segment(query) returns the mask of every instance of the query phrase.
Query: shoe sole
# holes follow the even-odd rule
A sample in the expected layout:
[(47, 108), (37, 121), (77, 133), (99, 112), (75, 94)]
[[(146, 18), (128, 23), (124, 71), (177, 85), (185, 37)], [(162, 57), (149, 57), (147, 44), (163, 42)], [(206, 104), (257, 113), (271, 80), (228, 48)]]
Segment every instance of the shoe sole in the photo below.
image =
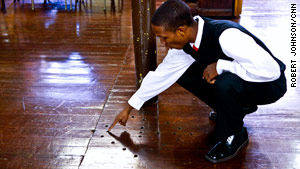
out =
[(217, 118), (218, 117), (210, 115), (212, 114), (210, 111), (209, 118), (209, 119), (216, 122)]
[(226, 161), (233, 158), (234, 157), (235, 157), (241, 148), (248, 144), (249, 140), (248, 138), (237, 150), (233, 155), (227, 157), (222, 159), (216, 160), (211, 159), (210, 157), (206, 155), (205, 158), (211, 162), (216, 163), (217, 163), (221, 162)]

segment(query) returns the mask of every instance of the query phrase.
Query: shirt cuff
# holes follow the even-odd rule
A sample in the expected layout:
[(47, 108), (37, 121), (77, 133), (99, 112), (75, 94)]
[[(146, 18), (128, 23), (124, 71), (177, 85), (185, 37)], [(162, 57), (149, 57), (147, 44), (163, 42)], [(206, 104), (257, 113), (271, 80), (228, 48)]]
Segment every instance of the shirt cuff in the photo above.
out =
[(130, 105), (131, 106), (137, 110), (140, 110), (141, 106), (142, 107), (144, 103), (144, 101), (139, 98), (135, 95), (133, 95), (128, 101), (128, 102)]
[(216, 68), (217, 72), (219, 75), (223, 73), (224, 71), (228, 71), (231, 69), (229, 69), (231, 62), (231, 61), (220, 59), (217, 61), (217, 65)]

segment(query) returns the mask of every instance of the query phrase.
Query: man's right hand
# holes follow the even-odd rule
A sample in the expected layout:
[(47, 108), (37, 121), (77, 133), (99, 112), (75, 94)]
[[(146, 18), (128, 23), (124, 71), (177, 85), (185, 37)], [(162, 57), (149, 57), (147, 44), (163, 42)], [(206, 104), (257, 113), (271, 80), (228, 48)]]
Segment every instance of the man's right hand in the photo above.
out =
[(114, 121), (110, 127), (109, 127), (108, 131), (109, 131), (119, 122), (121, 125), (126, 126), (126, 123), (128, 119), (130, 113), (133, 108), (129, 105), (127, 105), (127, 107), (116, 116)]

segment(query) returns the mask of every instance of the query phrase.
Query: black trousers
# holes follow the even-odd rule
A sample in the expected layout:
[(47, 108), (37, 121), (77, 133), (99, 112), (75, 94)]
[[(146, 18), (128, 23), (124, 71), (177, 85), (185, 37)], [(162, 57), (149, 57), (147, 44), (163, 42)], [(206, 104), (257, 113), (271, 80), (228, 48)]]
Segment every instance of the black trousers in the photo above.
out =
[(233, 73), (227, 72), (223, 73), (217, 77), (214, 84), (207, 83), (202, 77), (204, 67), (195, 61), (179, 79), (177, 83), (192, 93), (208, 105), (218, 113), (216, 124), (215, 136), (217, 140), (224, 139), (237, 132), (241, 131), (244, 123), (243, 120), (246, 114), (242, 110), (244, 108), (253, 106), (273, 103), (283, 96), (286, 91), (286, 81), (284, 73), (282, 71), (280, 78), (274, 81), (270, 82), (254, 83), (256, 82), (248, 82), (242, 79)]

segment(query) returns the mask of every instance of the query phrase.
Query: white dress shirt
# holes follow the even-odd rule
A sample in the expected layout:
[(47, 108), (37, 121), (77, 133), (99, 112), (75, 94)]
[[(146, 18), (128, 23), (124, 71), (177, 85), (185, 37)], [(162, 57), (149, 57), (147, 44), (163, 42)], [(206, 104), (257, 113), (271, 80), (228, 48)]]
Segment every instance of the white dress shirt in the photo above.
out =
[[(276, 61), (272, 57), (271, 55), (255, 42), (253, 38), (246, 34), (235, 28), (228, 28), (219, 36), (219, 42), (224, 53), (224, 54), (233, 59), (233, 61), (219, 59), (217, 62), (217, 71), (219, 75), (225, 72), (230, 72), (235, 74), (246, 81), (255, 82), (267, 82), (275, 80), (280, 77), (280, 68)], [(133, 96), (129, 99), (128, 103), (135, 109), (139, 110), (145, 102), (164, 91), (176, 82), (195, 60), (193, 59), (191, 55), (187, 54), (182, 50), (173, 49), (169, 49), (168, 53), (161, 64), (157, 68), (155, 71), (150, 71), (144, 78), (140, 87)], [(197, 15), (193, 18), (198, 20), (198, 30), (195, 43), (189, 45), (198, 47), (200, 46), (203, 30), (204, 22), (202, 18)], [(198, 77), (202, 79), (202, 76)]]

